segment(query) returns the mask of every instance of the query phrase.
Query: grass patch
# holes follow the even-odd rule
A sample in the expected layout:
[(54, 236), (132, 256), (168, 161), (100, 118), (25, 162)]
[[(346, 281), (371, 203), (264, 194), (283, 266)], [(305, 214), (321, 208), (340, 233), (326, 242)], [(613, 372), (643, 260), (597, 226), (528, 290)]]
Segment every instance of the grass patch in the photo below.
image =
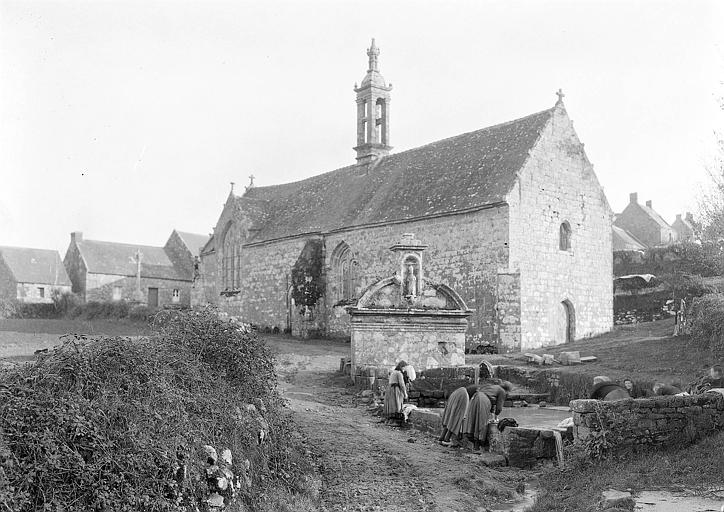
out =
[(528, 512), (594, 512), (602, 491), (612, 488), (637, 491), (662, 488), (669, 489), (683, 488), (704, 492), (715, 486), (721, 486), (724, 481), (724, 432), (688, 447), (659, 449), (595, 462), (584, 459), (575, 460), (563, 470), (552, 469), (542, 475), (539, 481), (541, 490), (535, 504)]
[[(686, 385), (704, 375), (710, 365), (714, 363), (711, 353), (708, 349), (694, 346), (687, 336), (673, 337), (673, 319), (640, 324), (636, 326), (618, 326), (610, 333), (565, 344), (532, 350), (530, 352), (538, 354), (549, 353), (556, 355), (563, 351), (579, 350), (582, 356), (591, 355), (598, 357), (597, 362), (574, 366), (554, 366), (572, 374), (580, 374), (592, 378), (597, 375), (606, 375), (615, 380), (621, 380), (626, 377), (648, 382), (661, 381), (668, 383)], [(503, 354), (493, 357), (484, 357), (494, 364), (524, 365), (521, 354)], [(465, 356), (469, 365), (480, 361), (481, 356)], [(535, 368), (552, 368), (548, 366), (540, 367)]]

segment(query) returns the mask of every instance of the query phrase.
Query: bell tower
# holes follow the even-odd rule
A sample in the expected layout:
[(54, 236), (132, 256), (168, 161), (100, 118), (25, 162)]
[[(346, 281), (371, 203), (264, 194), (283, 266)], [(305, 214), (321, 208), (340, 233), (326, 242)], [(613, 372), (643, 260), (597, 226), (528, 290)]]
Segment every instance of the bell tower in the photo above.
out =
[(367, 73), (360, 86), (355, 85), (357, 109), (357, 144), (354, 149), (357, 153), (357, 162), (361, 164), (369, 163), (388, 154), (392, 148), (389, 144), (390, 138), (389, 118), (390, 114), (390, 94), (392, 83), (388, 87), (378, 69), (378, 58), (380, 50), (376, 47), (374, 37), (367, 51), (369, 62)]

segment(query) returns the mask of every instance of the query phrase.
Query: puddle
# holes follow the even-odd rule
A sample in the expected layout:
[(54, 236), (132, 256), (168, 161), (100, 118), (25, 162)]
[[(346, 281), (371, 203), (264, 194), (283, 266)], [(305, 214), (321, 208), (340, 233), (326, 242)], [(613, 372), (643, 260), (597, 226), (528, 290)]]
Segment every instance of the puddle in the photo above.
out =
[(499, 418), (500, 419), (507, 417), (515, 419), (519, 426), (523, 427), (542, 428), (554, 428), (564, 419), (572, 417), (572, 412), (570, 412), (568, 407), (545, 407), (541, 408), (536, 405), (532, 405), (528, 407), (512, 408), (504, 408)]
[(636, 499), (636, 503), (635, 510), (643, 512), (724, 512), (724, 500), (699, 497), (695, 496), (686, 496), (676, 495), (670, 492), (660, 491), (642, 491)]

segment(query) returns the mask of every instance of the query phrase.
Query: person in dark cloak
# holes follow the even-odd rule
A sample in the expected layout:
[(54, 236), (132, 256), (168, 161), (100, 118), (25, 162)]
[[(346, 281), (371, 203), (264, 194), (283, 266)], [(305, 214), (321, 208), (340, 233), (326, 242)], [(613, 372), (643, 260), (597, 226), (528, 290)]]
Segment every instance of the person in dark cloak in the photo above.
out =
[(452, 446), (456, 448), (461, 445), (462, 433), (470, 398), (466, 387), (461, 387), (452, 392), (447, 401), (442, 417), (442, 425), (443, 429), (438, 441), (445, 446)]
[(604, 401), (611, 401), (630, 398), (630, 395), (626, 389), (626, 388), (617, 383), (613, 382), (608, 376), (596, 376), (593, 381), (594, 386), (590, 396), (591, 399), (603, 400)]

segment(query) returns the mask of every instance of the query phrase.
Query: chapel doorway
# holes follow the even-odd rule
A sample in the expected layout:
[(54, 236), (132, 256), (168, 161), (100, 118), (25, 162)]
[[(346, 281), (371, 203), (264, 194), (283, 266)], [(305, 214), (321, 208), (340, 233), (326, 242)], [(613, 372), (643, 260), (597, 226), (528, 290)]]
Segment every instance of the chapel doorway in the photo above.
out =
[(575, 314), (574, 310), (573, 305), (569, 300), (565, 300), (561, 302), (561, 306), (563, 310), (564, 326), (565, 331), (564, 336), (565, 343), (569, 343), (575, 340)]
[(568, 300), (564, 300), (556, 305), (554, 310), (553, 327), (553, 343), (556, 344), (568, 343), (574, 341), (575, 337), (575, 312), (572, 303)]

